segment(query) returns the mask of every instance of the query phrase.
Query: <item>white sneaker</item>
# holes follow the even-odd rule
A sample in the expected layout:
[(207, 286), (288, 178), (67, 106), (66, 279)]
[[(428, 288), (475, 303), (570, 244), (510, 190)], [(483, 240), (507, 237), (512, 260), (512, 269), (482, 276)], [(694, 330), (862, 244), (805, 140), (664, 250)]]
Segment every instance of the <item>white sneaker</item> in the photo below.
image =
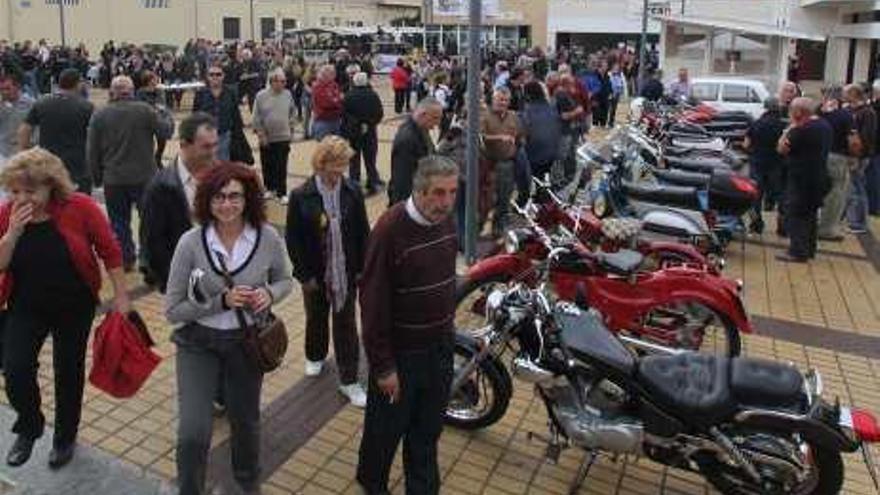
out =
[(263, 199), (267, 201), (275, 198), (275, 197), (274, 193), (270, 191), (266, 191), (263, 195)]
[(305, 375), (308, 377), (315, 377), (321, 374), (324, 365), (324, 361), (313, 361), (305, 360)]
[(367, 397), (362, 385), (356, 382), (352, 384), (339, 386), (339, 391), (348, 398), (352, 406), (362, 409), (366, 407)]
[(279, 200), (282, 206), (283, 205), (288, 205), (289, 201), (288, 195), (287, 197), (286, 195), (280, 197)]

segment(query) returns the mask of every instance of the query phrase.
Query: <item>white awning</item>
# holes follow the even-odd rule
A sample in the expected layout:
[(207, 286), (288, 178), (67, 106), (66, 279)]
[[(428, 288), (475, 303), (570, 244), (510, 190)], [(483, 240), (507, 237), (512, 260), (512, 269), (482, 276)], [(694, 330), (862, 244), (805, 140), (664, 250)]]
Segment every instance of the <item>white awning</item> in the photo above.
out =
[(824, 41), (828, 38), (826, 34), (810, 33), (772, 26), (738, 21), (713, 19), (690, 16), (671, 15), (651, 16), (662, 22), (681, 25), (690, 26), (719, 29), (742, 33), (747, 33), (817, 41)]

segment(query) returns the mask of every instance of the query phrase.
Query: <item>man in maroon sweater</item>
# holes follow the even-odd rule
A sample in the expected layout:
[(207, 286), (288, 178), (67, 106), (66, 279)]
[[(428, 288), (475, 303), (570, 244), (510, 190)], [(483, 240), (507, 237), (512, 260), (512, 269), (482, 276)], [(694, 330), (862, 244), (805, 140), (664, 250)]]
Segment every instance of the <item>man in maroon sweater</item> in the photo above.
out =
[(433, 155), (420, 159), (413, 183), (413, 193), (409, 200), (395, 204), (380, 218), (369, 237), (361, 283), (360, 298), (363, 340), (370, 368), (370, 381), (357, 478), (368, 494), (388, 494), (389, 471), (399, 443), (403, 439), (404, 468), (407, 493), (438, 494), (440, 482), (437, 460), (437, 444), (442, 428), (442, 419), (452, 378), (457, 240), (456, 229), (452, 216), (458, 184), (458, 167), (452, 160)]

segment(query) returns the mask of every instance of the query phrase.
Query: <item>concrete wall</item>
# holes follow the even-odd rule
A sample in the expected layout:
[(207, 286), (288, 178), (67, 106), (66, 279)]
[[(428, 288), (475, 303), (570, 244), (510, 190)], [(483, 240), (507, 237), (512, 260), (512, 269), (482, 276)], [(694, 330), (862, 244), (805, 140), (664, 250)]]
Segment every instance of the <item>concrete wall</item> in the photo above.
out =
[[(548, 32), (547, 43), (551, 48), (555, 43), (557, 33), (641, 33), (641, 0), (593, 0), (588, 1), (580, 0), (548, 0)], [(652, 20), (649, 24), (649, 33), (660, 33), (660, 23)]]
[[(515, 26), (527, 25), (531, 27), (531, 37), (533, 45), (542, 45), (548, 36), (548, 0), (500, 0), (500, 15), (496, 17), (489, 17), (484, 21), (484, 25)], [(467, 18), (440, 16), (433, 16), (432, 24), (452, 25), (459, 24), (467, 24)]]

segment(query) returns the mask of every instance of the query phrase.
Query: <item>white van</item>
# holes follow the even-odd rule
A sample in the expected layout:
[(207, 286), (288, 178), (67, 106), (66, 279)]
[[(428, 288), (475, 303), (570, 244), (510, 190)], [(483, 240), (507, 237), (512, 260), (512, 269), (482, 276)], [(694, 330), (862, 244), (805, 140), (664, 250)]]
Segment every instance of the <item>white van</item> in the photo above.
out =
[(771, 96), (764, 83), (758, 80), (733, 78), (716, 78), (700, 77), (691, 79), (691, 97), (720, 111), (743, 111), (749, 113), (756, 119), (764, 113), (764, 102)]

